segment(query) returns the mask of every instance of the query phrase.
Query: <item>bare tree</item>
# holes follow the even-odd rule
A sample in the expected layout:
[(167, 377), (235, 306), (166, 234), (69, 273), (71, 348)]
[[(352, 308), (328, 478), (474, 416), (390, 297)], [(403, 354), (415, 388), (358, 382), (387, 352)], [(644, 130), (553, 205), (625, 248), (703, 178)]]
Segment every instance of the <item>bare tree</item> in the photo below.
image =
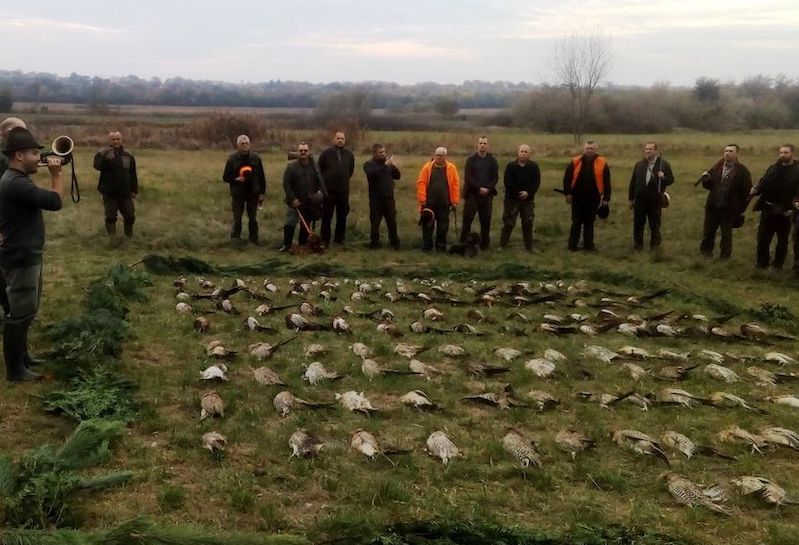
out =
[(581, 141), (590, 102), (597, 87), (609, 72), (613, 59), (609, 38), (601, 34), (595, 33), (584, 35), (573, 34), (560, 39), (555, 44), (548, 59), (549, 67), (556, 79), (568, 92), (570, 100), (570, 123), (575, 142)]

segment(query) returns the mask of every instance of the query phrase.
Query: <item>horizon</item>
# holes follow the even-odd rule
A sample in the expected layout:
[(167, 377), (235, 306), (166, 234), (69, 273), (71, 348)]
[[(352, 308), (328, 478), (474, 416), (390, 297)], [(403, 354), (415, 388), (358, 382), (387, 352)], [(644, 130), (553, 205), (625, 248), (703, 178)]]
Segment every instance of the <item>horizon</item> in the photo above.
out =
[[(603, 85), (646, 87), (666, 82), (677, 87), (689, 86), (701, 76), (734, 83), (758, 75), (797, 77), (797, 69), (790, 64), (796, 54), (795, 36), (799, 26), (799, 4), (785, 0), (764, 0), (756, 9), (744, 0), (708, 0), (687, 4), (673, 0), (655, 4), (637, 1), (563, 0), (553, 7), (550, 2), (511, 0), (464, 0), (434, 3), (410, 0), (399, 10), (366, 9), (354, 0), (307, 0), (301, 12), (248, 1), (224, 13), (208, 0), (166, 3), (147, 0), (106, 10), (108, 4), (87, 0), (57, 19), (46, 14), (63, 12), (63, 5), (44, 0), (36, 5), (15, 7), (14, 13), (1, 9), (4, 37), (9, 44), (36, 43), (41, 50), (59, 54), (37, 55), (35, 66), (26, 57), (3, 59), (0, 69), (43, 72), (66, 76), (75, 73), (108, 79), (136, 75), (144, 80), (180, 78), (234, 84), (279, 81), (327, 84), (338, 82), (461, 85), (467, 81), (523, 83), (537, 85), (555, 82), (546, 65), (554, 44), (567, 32), (583, 34), (601, 30), (610, 40), (614, 62)], [(574, 15), (584, 15), (576, 24)]]

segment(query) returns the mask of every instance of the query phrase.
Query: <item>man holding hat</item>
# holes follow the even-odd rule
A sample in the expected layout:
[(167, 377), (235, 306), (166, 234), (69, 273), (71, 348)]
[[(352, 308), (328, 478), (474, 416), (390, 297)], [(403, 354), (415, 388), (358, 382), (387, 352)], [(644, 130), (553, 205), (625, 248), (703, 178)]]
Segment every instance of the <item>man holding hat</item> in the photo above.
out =
[(731, 257), (733, 228), (743, 224), (743, 214), (747, 207), (752, 186), (751, 174), (747, 167), (738, 160), (739, 147), (735, 144), (728, 144), (724, 149), (722, 159), (708, 171), (704, 172), (700, 178), (702, 185), (708, 192), (705, 208), (703, 235), (699, 251), (706, 257), (712, 257), (715, 243), (716, 232), (720, 229), (721, 233), (720, 248), (720, 259), (727, 259)]
[(230, 185), (231, 205), (233, 216), (230, 234), (231, 241), (240, 239), (242, 228), (242, 217), (246, 208), (248, 219), (248, 236), (250, 243), (258, 244), (258, 229), (257, 214), (258, 206), (264, 201), (266, 185), (265, 172), (261, 159), (258, 155), (250, 150), (251, 143), (247, 135), (241, 134), (237, 139), (237, 151), (230, 155), (226, 163), (222, 180)]
[(563, 191), (566, 203), (571, 205), (571, 216), (572, 220), (568, 244), (568, 249), (575, 252), (578, 248), (578, 243), (582, 231), (583, 237), (583, 248), (587, 251), (594, 251), (594, 222), (597, 215), (604, 219), (608, 217), (611, 190), (610, 169), (605, 159), (597, 153), (597, 144), (593, 141), (586, 141), (583, 147), (583, 154), (572, 158), (565, 171), (563, 181)]
[(521, 217), (521, 227), (524, 244), (526, 251), (533, 251), (534, 198), (541, 185), (541, 177), (539, 165), (530, 158), (532, 151), (529, 145), (521, 144), (517, 152), (517, 159), (506, 166), (504, 173), (505, 194), (503, 216), (503, 224), (500, 243), (501, 248), (507, 248), (511, 235), (516, 223), (517, 217)]
[(661, 220), (665, 188), (674, 182), (674, 178), (671, 165), (659, 155), (657, 142), (650, 141), (645, 143), (643, 153), (643, 159), (634, 164), (628, 191), (628, 196), (630, 207), (634, 212), (633, 233), (634, 249), (638, 251), (643, 250), (644, 244), (644, 229), (648, 221), (650, 229), (650, 250), (656, 250), (662, 242), (661, 231)]
[(125, 235), (129, 238), (133, 236), (133, 225), (135, 221), (135, 215), (134, 200), (139, 192), (135, 158), (123, 146), (122, 134), (117, 131), (109, 133), (109, 145), (94, 156), (93, 167), (100, 172), (98, 191), (102, 194), (105, 217), (105, 225), (108, 235), (116, 235), (116, 223), (118, 213), (122, 215)]
[(421, 212), (420, 223), (422, 227), (423, 243), (423, 251), (430, 252), (434, 247), (433, 233), (435, 228), (435, 249), (440, 252), (445, 252), (447, 248), (447, 237), (450, 210), (455, 210), (459, 204), (460, 182), (457, 167), (447, 160), (448, 150), (444, 147), (438, 147), (435, 151), (434, 159), (423, 166), (417, 180), (417, 198)]
[(42, 376), (30, 370), (33, 360), (29, 355), (27, 338), (30, 325), (38, 310), (41, 291), (42, 256), (45, 239), (45, 231), (42, 210), (56, 211), (61, 208), (64, 189), (63, 185), (61, 161), (60, 157), (48, 157), (48, 166), (51, 176), (51, 190), (39, 188), (28, 175), (37, 173), (41, 147), (28, 130), (16, 127), (10, 131), (5, 141), (3, 152), (8, 159), (9, 167), (0, 180), (0, 270), (5, 279), (9, 308), (3, 327), (3, 349), (8, 381), (36, 381)]

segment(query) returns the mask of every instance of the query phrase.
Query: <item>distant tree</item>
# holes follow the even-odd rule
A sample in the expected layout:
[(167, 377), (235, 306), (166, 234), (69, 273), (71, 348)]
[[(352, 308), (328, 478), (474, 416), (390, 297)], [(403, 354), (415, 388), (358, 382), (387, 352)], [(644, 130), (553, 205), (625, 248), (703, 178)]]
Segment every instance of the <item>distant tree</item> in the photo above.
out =
[(370, 93), (365, 88), (355, 88), (333, 94), (322, 99), (317, 106), (315, 110), (315, 116), (321, 121), (326, 124), (348, 121), (351, 122), (356, 122), (360, 125), (364, 125), (367, 123), (372, 111), (372, 102)]
[(550, 53), (548, 60), (549, 67), (555, 78), (567, 92), (570, 100), (569, 121), (575, 142), (581, 141), (590, 103), (598, 86), (610, 71), (613, 59), (609, 38), (601, 34), (577, 35), (573, 34), (557, 41)]
[(440, 115), (450, 117), (456, 115), (460, 109), (458, 99), (453, 96), (443, 96), (435, 99), (433, 103), (433, 110)]
[(8, 87), (4, 86), (0, 91), (0, 112), (8, 113), (12, 112), (13, 108), (13, 98), (11, 93)]
[(103, 114), (108, 112), (106, 97), (108, 81), (95, 76), (92, 80), (91, 86), (89, 90), (88, 100), (87, 104), (90, 112)]
[(713, 78), (701, 77), (696, 80), (693, 89), (693, 94), (696, 99), (701, 102), (718, 102), (720, 98), (721, 86), (719, 80)]

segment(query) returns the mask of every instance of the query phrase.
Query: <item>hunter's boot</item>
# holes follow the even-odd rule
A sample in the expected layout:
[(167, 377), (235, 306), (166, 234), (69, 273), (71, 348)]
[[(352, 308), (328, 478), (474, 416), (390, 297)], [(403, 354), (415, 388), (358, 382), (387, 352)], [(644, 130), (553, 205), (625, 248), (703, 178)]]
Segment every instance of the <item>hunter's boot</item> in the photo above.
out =
[(116, 221), (112, 221), (106, 220), (105, 225), (106, 230), (108, 234), (108, 235), (113, 236), (116, 234)]
[(133, 226), (135, 219), (136, 218), (127, 218), (125, 219), (124, 220), (124, 232), (126, 237), (131, 238), (133, 235)]
[(41, 375), (32, 371), (26, 366), (27, 356), (27, 331), (30, 324), (6, 323), (4, 324), (3, 343), (3, 349), (7, 375), (7, 380), (13, 382), (26, 382), (39, 380), (43, 379)]
[(294, 227), (286, 225), (283, 229), (284, 233), (283, 240), (283, 244), (278, 251), (285, 252), (290, 250), (294, 236)]
[(257, 221), (251, 219), (248, 224), (248, 238), (250, 243), (257, 245), (259, 237), (259, 227)]

